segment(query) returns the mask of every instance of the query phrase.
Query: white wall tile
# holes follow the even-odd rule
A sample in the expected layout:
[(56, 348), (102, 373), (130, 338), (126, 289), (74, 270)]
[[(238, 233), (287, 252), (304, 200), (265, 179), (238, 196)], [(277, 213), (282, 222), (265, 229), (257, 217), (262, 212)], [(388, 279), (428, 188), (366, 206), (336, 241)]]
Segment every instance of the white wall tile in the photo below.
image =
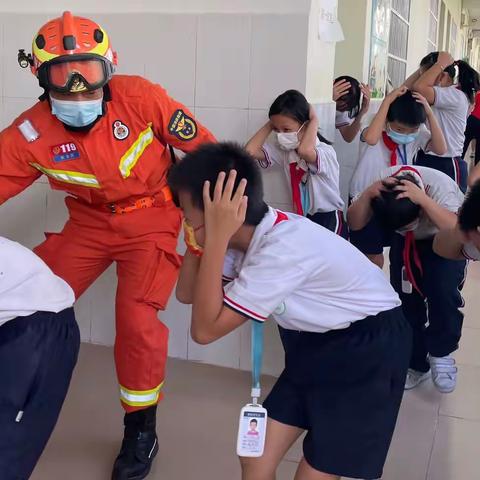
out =
[(248, 112), (248, 123), (247, 134), (249, 140), (269, 119), (268, 114), (268, 110), (262, 109), (257, 110), (249, 109)]
[(32, 248), (40, 243), (45, 239), (44, 234), (46, 218), (46, 203), (47, 187), (45, 184), (35, 183), (20, 194), (6, 202), (0, 209), (0, 235), (11, 239), (17, 241), (27, 247)]
[(200, 15), (198, 24), (196, 96), (195, 105), (205, 107), (223, 107), (246, 108), (248, 104), (250, 61), (251, 17), (247, 15)]
[(61, 232), (69, 216), (64, 200), (67, 195), (66, 193), (58, 190), (49, 189), (47, 192), (46, 215), (46, 226), (45, 231), (48, 232), (57, 233)]
[(103, 345), (113, 345), (115, 338), (115, 298), (117, 283), (117, 279), (115, 265), (110, 266), (85, 293), (91, 299), (92, 305), (91, 316), (92, 314), (91, 327), (91, 342)]
[(151, 17), (153, 40), (151, 47), (161, 46), (159, 53), (146, 62), (145, 73), (147, 78), (162, 85), (173, 98), (185, 104), (193, 105), (195, 100), (195, 73), (197, 26), (198, 17), (194, 15), (157, 15)]
[(250, 89), (249, 108), (264, 109), (268, 108), (276, 97), (288, 89), (296, 89), (304, 92), (306, 85), (306, 69), (308, 38), (308, 15), (257, 15), (253, 17), (252, 32), (252, 56), (250, 76)]
[(3, 95), (8, 97), (29, 98), (37, 98), (42, 92), (37, 80), (32, 74), (29, 69), (22, 69), (18, 64), (17, 59), (18, 49), (23, 48), (27, 54), (31, 51), (32, 40), (40, 28), (50, 17), (50, 15), (44, 14), (27, 14), (23, 15), (9, 14), (2, 14), (1, 19), (4, 29), (3, 37), (4, 67), (2, 82), (3, 88)]
[(247, 141), (248, 110), (232, 109), (221, 109), (213, 108), (195, 107), (195, 117), (203, 124), (215, 135), (218, 140), (225, 140), (236, 141), (243, 144)]
[(35, 104), (36, 99), (30, 98), (19, 98), (3, 97), (3, 108), (0, 115), (0, 129), (6, 128), (8, 126), (22, 113), (29, 108)]
[(169, 329), (169, 356), (177, 358), (186, 359), (188, 351), (188, 343), (191, 315), (191, 306), (181, 304), (176, 300), (174, 292), (170, 299), (167, 310), (164, 312), (159, 312), (159, 317)]
[(240, 330), (235, 330), (235, 331), (209, 345), (198, 345), (189, 337), (188, 352), (188, 359), (204, 363), (213, 363), (217, 365), (233, 368), (239, 368), (240, 360), (240, 338), (241, 334)]
[(79, 298), (76, 302), (74, 306), (76, 319), (79, 326), (81, 337), (81, 341), (91, 343), (91, 331), (92, 309), (92, 300), (90, 295), (87, 292)]

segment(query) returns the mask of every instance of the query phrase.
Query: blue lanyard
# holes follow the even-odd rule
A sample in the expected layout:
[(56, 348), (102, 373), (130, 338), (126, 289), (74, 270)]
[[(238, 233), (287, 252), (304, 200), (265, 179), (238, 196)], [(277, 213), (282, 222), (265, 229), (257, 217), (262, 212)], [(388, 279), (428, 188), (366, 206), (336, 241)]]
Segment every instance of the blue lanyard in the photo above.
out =
[(253, 400), (253, 404), (257, 404), (258, 399), (261, 395), (261, 389), (260, 378), (262, 366), (263, 352), (264, 328), (264, 323), (262, 322), (251, 320), (251, 350), (252, 372), (252, 386), (251, 395)]
[(398, 148), (398, 152), (402, 163), (402, 165), (407, 165), (407, 158), (406, 145), (403, 145), (403, 155), (399, 144)]

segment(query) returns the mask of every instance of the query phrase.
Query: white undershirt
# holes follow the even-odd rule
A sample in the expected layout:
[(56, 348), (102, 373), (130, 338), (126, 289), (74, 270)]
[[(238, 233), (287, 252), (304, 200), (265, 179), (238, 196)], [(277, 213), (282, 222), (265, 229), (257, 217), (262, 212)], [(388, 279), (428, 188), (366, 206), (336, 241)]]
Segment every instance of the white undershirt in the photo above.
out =
[(59, 312), (72, 306), (75, 300), (74, 292), (66, 282), (54, 274), (44, 262), (30, 250), (17, 243), (0, 236), (0, 326), (5, 323), (17, 317), (29, 316), (38, 311)]

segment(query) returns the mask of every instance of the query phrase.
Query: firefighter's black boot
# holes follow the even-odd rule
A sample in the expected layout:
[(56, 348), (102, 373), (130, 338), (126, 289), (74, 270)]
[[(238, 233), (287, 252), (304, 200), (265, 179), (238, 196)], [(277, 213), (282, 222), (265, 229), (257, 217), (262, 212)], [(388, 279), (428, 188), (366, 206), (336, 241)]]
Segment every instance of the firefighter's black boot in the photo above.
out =
[(153, 460), (158, 451), (158, 442), (155, 429), (156, 423), (156, 412), (157, 406), (156, 405), (146, 409), (126, 414), (124, 418), (124, 437), (119, 454), (114, 464), (112, 475), (112, 480), (141, 480), (145, 478), (150, 471)]

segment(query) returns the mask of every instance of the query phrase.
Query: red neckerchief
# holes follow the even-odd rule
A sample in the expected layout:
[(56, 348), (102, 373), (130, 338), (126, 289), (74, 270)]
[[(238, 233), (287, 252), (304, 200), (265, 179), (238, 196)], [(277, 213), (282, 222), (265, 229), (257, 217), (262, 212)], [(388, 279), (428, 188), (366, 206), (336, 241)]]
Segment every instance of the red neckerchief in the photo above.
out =
[(415, 289), (420, 295), (424, 296), (422, 292), (419, 288), (416, 282), (412, 267), (411, 260), (411, 255), (413, 252), (413, 257), (414, 263), (420, 272), (421, 275), (423, 275), (423, 269), (417, 249), (413, 231), (408, 231), (405, 235), (405, 244), (403, 252), (403, 259), (407, 277), (410, 282)]
[(392, 167), (397, 165), (397, 151), (398, 145), (389, 137), (385, 131), (382, 132), (383, 141), (385, 145), (389, 150), (391, 153), (390, 162), (390, 166)]
[(300, 186), (305, 172), (295, 162), (290, 164), (290, 177), (292, 193), (293, 204), (296, 214), (304, 216), (303, 208), (301, 200), (301, 193)]

